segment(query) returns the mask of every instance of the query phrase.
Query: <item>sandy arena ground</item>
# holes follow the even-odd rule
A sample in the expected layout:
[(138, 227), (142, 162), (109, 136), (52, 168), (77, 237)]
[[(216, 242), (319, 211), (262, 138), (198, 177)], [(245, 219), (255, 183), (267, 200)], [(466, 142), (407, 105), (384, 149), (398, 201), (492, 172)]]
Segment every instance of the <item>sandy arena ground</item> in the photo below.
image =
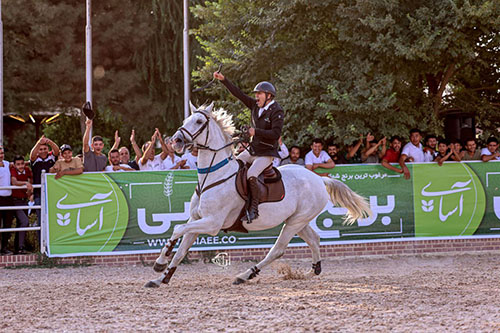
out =
[(157, 276), (150, 267), (102, 267), (98, 266), (71, 268), (39, 269), (0, 269), (0, 332), (65, 331), (85, 331), (114, 332), (118, 331), (203, 332), (229, 331), (234, 332), (266, 332), (270, 331), (293, 332), (385, 332), (442, 332), (446, 331), (489, 332), (500, 331), (500, 257), (498, 253), (445, 256), (328, 259), (323, 261), (323, 273), (318, 277), (301, 280), (285, 280), (285, 275), (278, 273), (281, 267), (291, 266), (293, 272), (306, 272), (310, 262), (280, 260), (247, 284), (236, 286), (231, 284), (236, 274), (249, 267), (253, 263), (233, 263), (225, 270), (215, 265), (199, 263), (181, 265), (169, 284), (157, 289), (145, 289), (142, 284)]

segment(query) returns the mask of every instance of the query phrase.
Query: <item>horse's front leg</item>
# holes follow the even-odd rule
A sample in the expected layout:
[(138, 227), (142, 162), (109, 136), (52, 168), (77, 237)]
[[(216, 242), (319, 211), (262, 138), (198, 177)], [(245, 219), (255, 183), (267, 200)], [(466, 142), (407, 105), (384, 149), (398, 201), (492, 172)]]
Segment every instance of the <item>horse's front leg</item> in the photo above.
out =
[(214, 236), (218, 234), (223, 225), (225, 219), (217, 219), (213, 217), (207, 217), (192, 221), (185, 224), (180, 224), (175, 226), (170, 240), (174, 241), (188, 233), (204, 234), (208, 234)]
[(177, 239), (173, 241), (170, 238), (167, 243), (162, 249), (159, 256), (156, 260), (153, 266), (153, 270), (159, 273), (163, 272), (166, 268), (168, 264), (168, 258), (173, 250), (174, 247), (177, 242)]
[(144, 287), (159, 287), (161, 283), (167, 284), (170, 280), (178, 265), (196, 239), (198, 234), (207, 234), (215, 236), (220, 230), (223, 224), (224, 219), (220, 219), (223, 221), (218, 223), (218, 219), (210, 218), (202, 218), (195, 221), (190, 221), (186, 224), (175, 226), (173, 236), (172, 234), (171, 240), (176, 240), (181, 237), (183, 237), (182, 241), (168, 268), (158, 279), (149, 281)]
[[(162, 249), (158, 258), (157, 258), (153, 267), (154, 271), (159, 272), (163, 272), (166, 268), (168, 264), (168, 258), (172, 252), (174, 247), (177, 242), (178, 238), (173, 238), (173, 235), (167, 242), (167, 243)], [(186, 223), (190, 223), (190, 221), (197, 220), (201, 218), (198, 214), (199, 202), (199, 196), (195, 193), (193, 193), (190, 203), (190, 217)]]
[[(198, 234), (186, 234), (182, 239), (181, 243), (176, 253), (173, 258), (171, 263), (169, 269), (161, 275), (158, 279), (149, 281), (144, 287), (150, 287), (152, 288), (159, 287), (161, 283), (168, 283), (174, 272), (177, 266), (187, 253), (189, 249), (192, 245), (198, 236)], [(164, 266), (168, 265), (165, 262)], [(166, 269), (163, 267), (162, 271)], [(157, 265), (158, 259), (155, 265)]]

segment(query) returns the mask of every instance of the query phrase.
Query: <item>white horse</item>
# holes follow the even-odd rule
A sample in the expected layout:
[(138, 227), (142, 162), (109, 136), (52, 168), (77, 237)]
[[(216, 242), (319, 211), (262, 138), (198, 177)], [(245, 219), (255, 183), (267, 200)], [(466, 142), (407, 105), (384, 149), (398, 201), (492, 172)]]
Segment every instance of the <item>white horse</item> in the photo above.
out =
[[(175, 270), (199, 234), (217, 235), (221, 229), (229, 228), (237, 218), (245, 202), (237, 193), (235, 185), (235, 176), (240, 164), (233, 158), (232, 143), (232, 136), (234, 129), (231, 116), (222, 109), (212, 112), (213, 102), (209, 107), (203, 106), (197, 109), (191, 104), (192, 115), (187, 118), (172, 138), (175, 150), (181, 153), (187, 146), (195, 145), (199, 148), (198, 161), (198, 168), (209, 172), (198, 174), (199, 183), (201, 194), (193, 193), (190, 204), (190, 217), (187, 223), (175, 226), (172, 236), (162, 250), (154, 265), (154, 271), (163, 272), (158, 279), (149, 281), (144, 287), (159, 287), (161, 283), (168, 283)], [(309, 226), (309, 222), (323, 210), (329, 198), (332, 203), (346, 208), (348, 212), (344, 222), (351, 224), (372, 214), (366, 199), (357, 194), (341, 182), (327, 177), (321, 177), (301, 166), (287, 165), (279, 168), (285, 188), (285, 196), (282, 201), (270, 203), (260, 203), (259, 208), (259, 218), (249, 223), (244, 223), (244, 227), (250, 231), (267, 230), (285, 222), (277, 241), (263, 260), (253, 267), (238, 275), (234, 283), (238, 284), (254, 278), (261, 270), (283, 254), (290, 241), (296, 234), (306, 242), (312, 251), (313, 272), (318, 275), (321, 271), (320, 260), (319, 235)], [(166, 271), (169, 256), (176, 242), (182, 236), (182, 240)], [(218, 185), (209, 188), (209, 186), (220, 181)]]

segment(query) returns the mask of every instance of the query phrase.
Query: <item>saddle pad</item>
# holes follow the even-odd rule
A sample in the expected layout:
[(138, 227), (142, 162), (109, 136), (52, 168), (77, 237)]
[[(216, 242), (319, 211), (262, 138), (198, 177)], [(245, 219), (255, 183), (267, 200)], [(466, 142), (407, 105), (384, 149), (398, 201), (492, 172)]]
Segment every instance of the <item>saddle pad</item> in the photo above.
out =
[[(258, 177), (258, 182), (260, 193), (260, 198), (259, 203), (272, 202), (277, 202), (282, 200), (285, 195), (285, 191), (281, 176), (281, 174), (278, 169), (269, 167)], [(245, 215), (248, 208), (248, 197), (247, 174), (249, 166), (238, 160), (240, 167), (237, 175), (236, 176), (236, 188), (239, 195), (244, 199), (246, 203), (235, 222), (230, 227), (222, 230), (226, 233), (230, 231), (248, 233), (248, 230), (243, 225), (241, 218)]]

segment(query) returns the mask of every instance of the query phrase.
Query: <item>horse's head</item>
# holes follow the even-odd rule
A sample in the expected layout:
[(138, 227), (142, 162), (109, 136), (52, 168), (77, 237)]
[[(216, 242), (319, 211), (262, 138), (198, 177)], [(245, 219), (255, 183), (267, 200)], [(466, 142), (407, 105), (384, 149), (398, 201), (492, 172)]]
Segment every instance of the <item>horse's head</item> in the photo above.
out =
[(208, 140), (209, 128), (209, 123), (212, 116), (211, 114), (214, 105), (213, 101), (209, 106), (202, 106), (197, 108), (190, 102), (191, 115), (184, 120), (183, 124), (172, 137), (173, 147), (177, 153), (182, 153), (186, 149), (196, 144), (200, 146), (206, 146)]

